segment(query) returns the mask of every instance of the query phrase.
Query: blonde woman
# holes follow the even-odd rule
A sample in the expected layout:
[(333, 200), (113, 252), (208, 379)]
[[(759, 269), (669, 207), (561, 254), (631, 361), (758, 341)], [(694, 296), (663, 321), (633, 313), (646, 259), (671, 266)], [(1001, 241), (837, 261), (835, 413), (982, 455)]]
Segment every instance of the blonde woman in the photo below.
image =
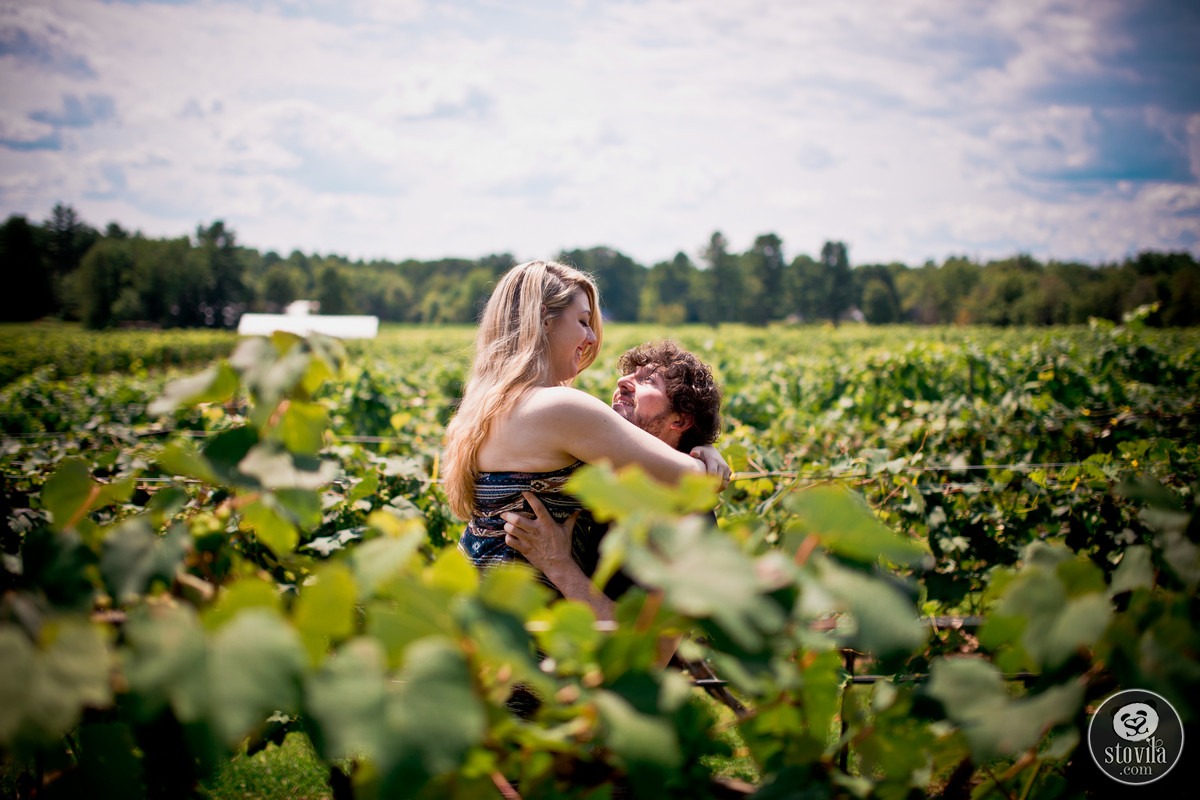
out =
[[(711, 445), (683, 453), (625, 420), (606, 403), (571, 386), (575, 376), (595, 360), (603, 337), (596, 285), (587, 274), (553, 261), (532, 261), (514, 267), (502, 277), (485, 308), (478, 331), (474, 359), (460, 407), (447, 428), (442, 464), (443, 486), (453, 512), (468, 522), (459, 546), (481, 569), (499, 562), (525, 560), (513, 545), (524, 546), (506, 527), (502, 514), (514, 512), (533, 515), (522, 492), (534, 493), (554, 518), (561, 522), (580, 509), (579, 501), (561, 490), (572, 473), (583, 464), (607, 462), (617, 468), (636, 463), (655, 479), (672, 484), (689, 472), (718, 474), (723, 487), (731, 471)], [(561, 574), (545, 573), (546, 581), (567, 596), (596, 590), (572, 586), (585, 578), (579, 569), (590, 538), (600, 534), (585, 509), (574, 526), (573, 549), (578, 563), (561, 565)]]

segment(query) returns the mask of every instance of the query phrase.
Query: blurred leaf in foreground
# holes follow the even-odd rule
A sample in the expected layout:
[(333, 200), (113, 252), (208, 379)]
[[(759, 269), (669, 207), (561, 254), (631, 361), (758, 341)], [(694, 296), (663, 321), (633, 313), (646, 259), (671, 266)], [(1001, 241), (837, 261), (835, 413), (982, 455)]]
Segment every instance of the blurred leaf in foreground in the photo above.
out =
[(1057, 725), (1069, 723), (1082, 707), (1085, 686), (1081, 680), (1053, 686), (1040, 693), (1017, 698), (1010, 696), (998, 669), (981, 658), (940, 658), (932, 664), (927, 692), (941, 703), (948, 717), (957, 724), (967, 738), (977, 759), (983, 761), (1019, 753), (1037, 744), (1045, 733)]

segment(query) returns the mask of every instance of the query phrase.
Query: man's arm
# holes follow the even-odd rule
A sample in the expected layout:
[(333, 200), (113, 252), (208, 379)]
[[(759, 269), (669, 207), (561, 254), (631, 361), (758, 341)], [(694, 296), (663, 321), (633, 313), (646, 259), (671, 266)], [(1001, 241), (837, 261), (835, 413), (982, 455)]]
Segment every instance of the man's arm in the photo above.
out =
[[(520, 514), (508, 511), (500, 516), (505, 520), (506, 543), (522, 554), (530, 564), (541, 571), (566, 599), (582, 601), (591, 607), (598, 621), (615, 621), (615, 602), (600, 591), (574, 560), (571, 550), (573, 528), (580, 512), (576, 511), (563, 523), (556, 522), (535, 494), (522, 492), (535, 516), (531, 519)], [(681, 635), (661, 638), (658, 643), (658, 665), (665, 668), (683, 639)]]
[(566, 599), (582, 601), (591, 607), (598, 620), (611, 621), (615, 619), (615, 603), (596, 588), (572, 557), (572, 537), (574, 526), (580, 512), (576, 511), (562, 525), (555, 521), (534, 493), (522, 492), (535, 515), (533, 519), (511, 512), (500, 515), (505, 521), (505, 543), (523, 555), (530, 564), (542, 572)]
[(719, 491), (723, 491), (728, 485), (732, 474), (732, 470), (721, 454), (711, 445), (701, 445), (691, 448), (689, 455), (703, 463), (707, 474), (717, 476), (720, 480)]

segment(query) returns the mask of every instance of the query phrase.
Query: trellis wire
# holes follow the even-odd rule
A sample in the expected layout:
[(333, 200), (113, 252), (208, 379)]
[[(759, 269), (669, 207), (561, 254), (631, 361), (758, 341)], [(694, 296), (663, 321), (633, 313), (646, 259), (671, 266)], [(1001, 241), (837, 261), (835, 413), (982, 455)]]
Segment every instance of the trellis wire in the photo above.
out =
[[(1072, 462), (1051, 462), (992, 464), (946, 464), (912, 465), (872, 472), (858, 468), (811, 473), (796, 471), (740, 471), (731, 474), (730, 483), (766, 479), (776, 479), (817, 481), (868, 479), (890, 474), (971, 471), (1025, 471), (1074, 468), (1085, 466), (1087, 462), (1076, 461)], [(5, 434), (1, 440), (16, 442), (41, 439), (63, 440), (70, 438), (105, 435), (94, 431), (78, 432), (41, 432)], [(406, 444), (409, 440), (396, 437), (371, 435), (331, 434), (332, 443), (365, 444)], [(943, 481), (935, 484), (914, 484), (915, 488), (924, 492), (948, 492), (966, 490), (986, 490), (991, 487), (987, 483)], [(133, 438), (147, 438), (173, 434), (193, 438), (208, 438), (220, 432), (170, 429), (132, 433)], [(138, 483), (200, 483), (190, 479), (141, 477)], [(12, 462), (11, 466), (22, 468), (27, 467), (27, 462)], [(435, 475), (432, 479), (435, 483), (440, 482)]]

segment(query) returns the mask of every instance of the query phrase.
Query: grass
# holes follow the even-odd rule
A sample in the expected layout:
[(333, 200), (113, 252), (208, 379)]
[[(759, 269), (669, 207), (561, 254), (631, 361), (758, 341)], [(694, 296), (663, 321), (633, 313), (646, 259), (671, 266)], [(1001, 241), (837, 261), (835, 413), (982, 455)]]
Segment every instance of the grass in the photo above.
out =
[[(201, 794), (209, 800), (332, 800), (332, 793), (328, 784), (328, 767), (318, 758), (306, 736), (301, 733), (290, 733), (281, 746), (271, 745), (252, 756), (240, 754), (222, 766), (217, 775), (202, 784)], [(737, 718), (729, 708), (698, 691), (699, 696), (710, 705), (720, 721), (721, 737), (729, 744), (734, 754), (731, 758), (705, 757), (703, 762), (715, 777), (733, 779), (755, 784), (760, 780), (759, 772), (734, 724)]]
[(728, 744), (734, 754), (728, 758), (716, 756), (705, 756), (700, 760), (715, 778), (733, 779), (756, 785), (761, 781), (761, 775), (757, 765), (749, 755), (749, 751), (744, 740), (736, 726), (738, 721), (733, 710), (704, 693), (697, 691), (698, 696), (709, 705), (718, 720), (717, 728), (719, 738)]
[(332, 794), (328, 784), (328, 768), (316, 755), (306, 736), (300, 733), (290, 733), (279, 747), (273, 744), (252, 756), (240, 754), (225, 764), (216, 776), (202, 785), (202, 795), (212, 800), (331, 800)]

